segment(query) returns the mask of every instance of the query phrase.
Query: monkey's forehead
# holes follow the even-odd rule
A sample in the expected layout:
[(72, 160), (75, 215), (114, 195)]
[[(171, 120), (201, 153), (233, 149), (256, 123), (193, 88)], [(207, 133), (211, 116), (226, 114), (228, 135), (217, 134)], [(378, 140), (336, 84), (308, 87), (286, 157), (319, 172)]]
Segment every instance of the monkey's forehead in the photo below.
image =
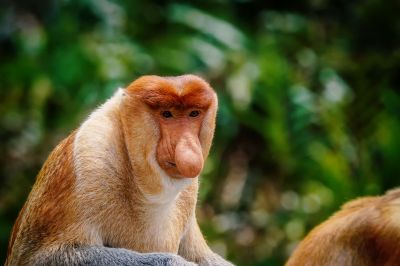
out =
[(136, 80), (126, 89), (129, 94), (141, 98), (145, 103), (154, 108), (167, 108), (171, 107), (182, 108), (192, 107), (203, 108), (207, 108), (212, 103), (216, 101), (216, 94), (206, 81), (194, 75), (182, 75), (184, 76), (171, 77), (149, 76), (144, 76)]
[(163, 87), (169, 87), (170, 90), (174, 90), (178, 94), (183, 94), (194, 89), (198, 90), (199, 89), (209, 90), (213, 91), (210, 85), (205, 80), (198, 76), (190, 74), (178, 76), (166, 76), (166, 77), (154, 75), (148, 75), (140, 77), (132, 82), (128, 87), (129, 90), (140, 90), (144, 89), (147, 90), (156, 89), (160, 89)]
[(187, 83), (199, 83), (208, 86), (210, 85), (202, 78), (198, 76), (191, 74), (184, 74), (186, 75), (175, 76), (171, 76), (161, 77), (179, 86), (179, 85), (183, 85)]

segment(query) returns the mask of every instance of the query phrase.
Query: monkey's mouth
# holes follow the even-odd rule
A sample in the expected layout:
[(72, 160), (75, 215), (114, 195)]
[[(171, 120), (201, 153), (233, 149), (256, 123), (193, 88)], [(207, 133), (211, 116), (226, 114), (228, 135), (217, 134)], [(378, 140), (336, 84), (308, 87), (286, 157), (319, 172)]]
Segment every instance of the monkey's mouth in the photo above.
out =
[(176, 168), (176, 164), (172, 162), (168, 161), (166, 162), (168, 166)]
[(165, 169), (170, 177), (176, 179), (180, 179), (184, 178), (180, 173), (177, 167), (176, 163), (169, 161), (165, 161)]

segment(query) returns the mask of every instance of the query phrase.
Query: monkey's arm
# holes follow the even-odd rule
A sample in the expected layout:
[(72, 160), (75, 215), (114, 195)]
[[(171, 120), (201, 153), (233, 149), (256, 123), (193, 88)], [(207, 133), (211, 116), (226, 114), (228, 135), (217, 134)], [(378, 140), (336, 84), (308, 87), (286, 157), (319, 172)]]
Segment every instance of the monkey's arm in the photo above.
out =
[(195, 266), (196, 264), (187, 261), (179, 256), (168, 253), (140, 253), (121, 248), (112, 248), (100, 246), (86, 246), (74, 247), (68, 246), (70, 247), (63, 247), (51, 252), (40, 252), (33, 261), (30, 262), (29, 265), (54, 265), (67, 266), (71, 265), (100, 266), (140, 266), (144, 265), (165, 266)]
[(187, 231), (181, 241), (178, 254), (190, 261), (193, 261), (197, 263), (202, 266), (233, 266), (233, 264), (227, 261), (217, 254), (212, 251), (208, 246), (201, 232), (197, 222), (193, 217), (191, 222)]

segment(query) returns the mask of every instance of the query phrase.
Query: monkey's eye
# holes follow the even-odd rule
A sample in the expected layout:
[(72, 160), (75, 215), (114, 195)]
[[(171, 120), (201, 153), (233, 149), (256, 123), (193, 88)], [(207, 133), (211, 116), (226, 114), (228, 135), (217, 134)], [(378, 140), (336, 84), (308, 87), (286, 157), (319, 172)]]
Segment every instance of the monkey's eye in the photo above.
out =
[(191, 111), (189, 115), (191, 117), (195, 117), (199, 116), (200, 112), (201, 111), (193, 110), (195, 111)]
[(164, 118), (169, 118), (173, 117), (172, 113), (169, 111), (162, 111), (161, 114)]

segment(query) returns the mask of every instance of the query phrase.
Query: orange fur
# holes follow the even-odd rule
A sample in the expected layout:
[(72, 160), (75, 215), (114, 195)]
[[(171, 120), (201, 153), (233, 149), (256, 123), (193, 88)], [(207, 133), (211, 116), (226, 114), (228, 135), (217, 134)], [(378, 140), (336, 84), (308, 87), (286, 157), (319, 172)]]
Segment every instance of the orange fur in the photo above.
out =
[(156, 76), (145, 76), (135, 81), (127, 87), (127, 92), (132, 95), (139, 97), (152, 108), (156, 109), (167, 108), (165, 109), (176, 107), (174, 108), (183, 109), (195, 108), (206, 109), (215, 99), (215, 95), (209, 85), (199, 78), (191, 75), (180, 77), (175, 77), (163, 78)]
[[(214, 133), (217, 104), (216, 94), (204, 80), (192, 75), (177, 77), (145, 76), (133, 82), (127, 89), (118, 91), (115, 95), (96, 111), (74, 132), (57, 146), (51, 154), (40, 172), (31, 193), (14, 226), (9, 246), (6, 265), (29, 264), (42, 252), (50, 252), (68, 245), (76, 245), (121, 247), (141, 252), (166, 252), (177, 253), (181, 250), (181, 255), (190, 260), (199, 261), (213, 256), (198, 228), (195, 216), (198, 186), (198, 178), (185, 178), (182, 173), (196, 174), (201, 168), (198, 161), (206, 160)], [(173, 122), (160, 119), (159, 109), (172, 107), (179, 111), (179, 115)], [(171, 172), (162, 165), (161, 160), (175, 160), (178, 168)], [(192, 119), (187, 117), (190, 108), (201, 108), (201, 116)], [(185, 157), (175, 154), (189, 150), (197, 161), (191, 161)], [(193, 166), (195, 170), (179, 166), (179, 160)], [(164, 148), (159, 148), (164, 139), (168, 145)]]
[(400, 261), (400, 252), (398, 245), (400, 242), (400, 188), (389, 192), (381, 197), (367, 197), (352, 201), (344, 205), (341, 210), (326, 221), (312, 230), (306, 238), (301, 242), (288, 261), (286, 266), (297, 265), (386, 265), (397, 265)]
[[(19, 261), (20, 264), (28, 264), (28, 258), (42, 247), (54, 242), (66, 228), (68, 222), (75, 218), (71, 209), (64, 205), (65, 202), (73, 203), (71, 196), (74, 176), (74, 172), (72, 166), (72, 144), (75, 135), (73, 132), (69, 137), (60, 143), (51, 154), (38, 175), (37, 180), (32, 190), (26, 203), (20, 213), (13, 229), (12, 236), (9, 246), (8, 258)], [(63, 240), (68, 242), (68, 239)]]

